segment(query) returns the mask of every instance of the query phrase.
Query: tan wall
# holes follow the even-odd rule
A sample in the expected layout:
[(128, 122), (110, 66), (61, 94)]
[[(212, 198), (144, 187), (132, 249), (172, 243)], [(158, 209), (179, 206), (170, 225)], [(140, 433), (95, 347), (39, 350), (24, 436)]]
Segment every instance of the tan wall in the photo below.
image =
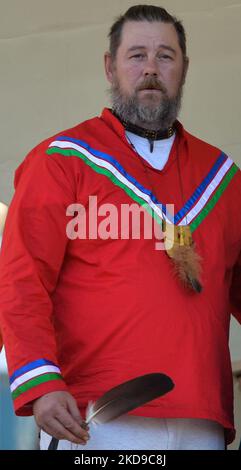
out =
[[(8, 202), (12, 194), (12, 180), (13, 170), (30, 148), (47, 136), (59, 130), (70, 126), (99, 112), (107, 101), (106, 92), (107, 86), (103, 70), (103, 53), (107, 45), (106, 35), (113, 19), (135, 2), (123, 0), (40, 0), (0, 0), (0, 98), (1, 128), (0, 187), (0, 200)], [(183, 111), (181, 116), (184, 123), (190, 131), (220, 147), (230, 154), (237, 162), (241, 163), (241, 144), (240, 121), (241, 97), (240, 93), (241, 73), (241, 30), (240, 26), (241, 14), (241, 1), (227, 0), (163, 0), (160, 4), (182, 17), (187, 30), (188, 48), (191, 61), (185, 90)]]
[[(107, 85), (103, 70), (103, 54), (107, 46), (107, 32), (114, 18), (136, 2), (120, 0), (0, 0), (0, 112), (1, 116), (0, 199), (8, 204), (13, 192), (13, 171), (29, 149), (46, 137), (100, 112), (102, 107), (107, 103), (106, 91)], [(190, 68), (185, 88), (184, 103), (181, 118), (185, 126), (196, 135), (220, 147), (241, 165), (241, 142), (240, 121), (241, 99), (240, 89), (241, 77), (241, 0), (171, 0), (159, 2), (146, 1), (142, 3), (157, 4), (163, 6), (183, 19), (187, 32)], [(240, 331), (233, 325), (231, 350), (236, 360), (241, 359)]]

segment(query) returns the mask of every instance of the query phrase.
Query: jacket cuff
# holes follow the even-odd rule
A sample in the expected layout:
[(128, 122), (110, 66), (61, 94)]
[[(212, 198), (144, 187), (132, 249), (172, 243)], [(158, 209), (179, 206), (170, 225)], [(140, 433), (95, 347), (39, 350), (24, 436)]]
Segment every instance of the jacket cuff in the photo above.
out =
[(39, 359), (22, 366), (13, 373), (10, 378), (10, 387), (15, 411), (17, 415), (24, 416), (32, 415), (32, 401), (45, 394), (54, 391), (67, 391), (67, 387), (63, 380), (59, 367), (51, 361), (44, 359)]

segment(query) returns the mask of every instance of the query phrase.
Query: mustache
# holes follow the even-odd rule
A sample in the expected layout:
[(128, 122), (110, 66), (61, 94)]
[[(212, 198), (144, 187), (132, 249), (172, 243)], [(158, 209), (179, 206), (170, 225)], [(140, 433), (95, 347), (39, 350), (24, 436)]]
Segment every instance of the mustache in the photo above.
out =
[(163, 91), (161, 92), (166, 93), (167, 91), (163, 84), (156, 78), (154, 77), (148, 77), (150, 78), (146, 78), (137, 88), (136, 91), (139, 91), (147, 89), (153, 89)]

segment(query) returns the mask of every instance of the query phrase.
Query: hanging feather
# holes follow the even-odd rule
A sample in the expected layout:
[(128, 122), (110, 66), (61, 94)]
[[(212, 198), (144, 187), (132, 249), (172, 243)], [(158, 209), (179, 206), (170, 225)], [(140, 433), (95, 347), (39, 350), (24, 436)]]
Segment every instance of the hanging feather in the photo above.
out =
[(174, 384), (168, 375), (157, 373), (151, 373), (132, 379), (117, 386), (108, 391), (95, 402), (90, 402), (87, 408), (85, 422), (83, 427), (85, 427), (91, 422), (98, 424), (107, 422), (113, 420), (126, 413), (144, 404), (169, 392), (173, 389)]
[(195, 248), (189, 224), (184, 226), (168, 224), (165, 221), (163, 225), (164, 242), (167, 254), (173, 261), (176, 273), (185, 286), (190, 288), (199, 294), (202, 290), (202, 286), (199, 280), (201, 271), (200, 263), (201, 259), (199, 255), (195, 252)]
[[(169, 392), (174, 388), (174, 384), (170, 377), (161, 373), (152, 373), (137, 377), (121, 384), (109, 390), (95, 402), (90, 402), (87, 408), (85, 421), (82, 421), (81, 425), (84, 429), (88, 429), (88, 424), (91, 422), (97, 424), (104, 423), (113, 420), (126, 413), (144, 404)], [(53, 436), (47, 450), (57, 450), (59, 441), (59, 440)]]

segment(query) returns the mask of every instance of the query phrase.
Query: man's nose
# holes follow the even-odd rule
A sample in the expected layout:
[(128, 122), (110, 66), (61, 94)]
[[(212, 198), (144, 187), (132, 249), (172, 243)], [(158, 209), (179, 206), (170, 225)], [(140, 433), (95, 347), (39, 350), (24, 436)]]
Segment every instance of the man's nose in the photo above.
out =
[(149, 76), (153, 76), (157, 77), (158, 73), (158, 66), (156, 61), (155, 58), (148, 58), (145, 64), (144, 70), (144, 74), (146, 77)]

